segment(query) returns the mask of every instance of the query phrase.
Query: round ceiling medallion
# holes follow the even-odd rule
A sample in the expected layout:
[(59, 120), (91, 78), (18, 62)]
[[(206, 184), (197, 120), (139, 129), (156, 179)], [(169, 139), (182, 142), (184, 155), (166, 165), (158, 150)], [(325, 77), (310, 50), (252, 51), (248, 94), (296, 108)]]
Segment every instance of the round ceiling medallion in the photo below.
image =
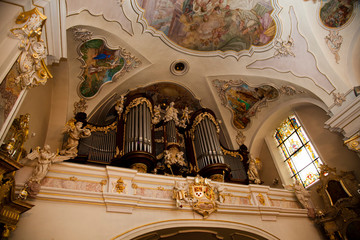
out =
[(173, 73), (175, 75), (183, 75), (187, 73), (189, 69), (189, 65), (187, 61), (183, 60), (176, 60), (171, 64), (170, 69), (171, 73)]

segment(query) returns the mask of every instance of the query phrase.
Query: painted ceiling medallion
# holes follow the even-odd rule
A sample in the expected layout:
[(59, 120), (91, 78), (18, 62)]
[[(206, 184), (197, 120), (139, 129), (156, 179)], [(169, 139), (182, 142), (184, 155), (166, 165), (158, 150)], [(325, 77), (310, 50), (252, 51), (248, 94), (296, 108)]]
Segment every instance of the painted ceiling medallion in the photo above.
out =
[(203, 56), (210, 56), (217, 55), (225, 57), (232, 56), (238, 58), (243, 55), (250, 55), (254, 52), (267, 50), (271, 47), (269, 43), (281, 32), (277, 29), (280, 25), (277, 15), (280, 10), (276, 0), (211, 0), (206, 1), (202, 0), (175, 0), (171, 1), (167, 0), (132, 0), (134, 10), (140, 15), (139, 22), (144, 25), (145, 32), (150, 32), (152, 35), (160, 37), (165, 43), (179, 51), (194, 55)]
[(102, 39), (91, 39), (81, 44), (78, 49), (80, 60), (83, 64), (81, 67), (83, 70), (80, 76), (83, 80), (80, 84), (78, 89), (80, 97), (91, 98), (96, 95), (104, 84), (114, 81), (116, 78), (137, 67), (141, 64), (141, 61), (127, 52), (124, 48), (113, 49), (107, 46), (106, 42)]
[(354, 11), (355, 5), (358, 0), (323, 0), (322, 2), (321, 0), (320, 14), (319, 14), (321, 22), (324, 26), (331, 29), (344, 27), (346, 24), (350, 22), (354, 14)]
[[(278, 72), (284, 73), (291, 72), (294, 76), (302, 78), (309, 78), (318, 86), (329, 94), (336, 89), (335, 88), (326, 75), (321, 72), (318, 68), (316, 59), (313, 53), (308, 50), (308, 44), (306, 39), (299, 31), (298, 24), (298, 20), (295, 14), (294, 8), (290, 6), (289, 13), (291, 21), (291, 31), (288, 40), (279, 40), (279, 48), (275, 48), (275, 52), (273, 57), (256, 60), (248, 65), (247, 66), (248, 69), (272, 69)], [(277, 54), (280, 49), (281, 53)]]
[(217, 90), (220, 98), (223, 105), (227, 107), (232, 111), (233, 115), (233, 124), (236, 128), (240, 129), (244, 129), (250, 122), (250, 117), (254, 116), (258, 112), (260, 108), (266, 106), (266, 102), (277, 99), (279, 95), (279, 91), (275, 88), (271, 86), (267, 85), (263, 85), (256, 87), (251, 87), (244, 82), (240, 80), (235, 81), (231, 80), (228, 81), (224, 80), (215, 79), (212, 83)]

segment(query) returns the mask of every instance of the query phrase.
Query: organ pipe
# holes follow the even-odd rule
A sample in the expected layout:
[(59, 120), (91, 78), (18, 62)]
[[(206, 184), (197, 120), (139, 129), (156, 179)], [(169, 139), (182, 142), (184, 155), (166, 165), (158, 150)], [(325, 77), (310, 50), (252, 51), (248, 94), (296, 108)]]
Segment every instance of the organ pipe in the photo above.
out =
[(207, 112), (205, 112), (198, 115), (195, 119), (191, 130), (194, 143), (195, 141), (195, 148), (198, 165), (200, 170), (204, 168), (213, 164), (224, 164), (224, 159), (223, 154), (221, 150), (218, 135), (218, 130), (219, 128), (214, 116)]
[(133, 100), (127, 107), (125, 113), (125, 141), (124, 145), (125, 150), (125, 154), (128, 153), (138, 151), (143, 151), (151, 153), (151, 113), (150, 109), (152, 104), (145, 98), (141, 97)]

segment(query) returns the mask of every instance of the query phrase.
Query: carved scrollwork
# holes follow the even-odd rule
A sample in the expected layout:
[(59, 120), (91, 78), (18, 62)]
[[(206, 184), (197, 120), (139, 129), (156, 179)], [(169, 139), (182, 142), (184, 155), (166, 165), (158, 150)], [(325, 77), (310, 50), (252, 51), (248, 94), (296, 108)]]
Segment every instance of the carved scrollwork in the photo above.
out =
[(44, 42), (41, 38), (42, 28), (47, 17), (40, 12), (36, 7), (30, 11), (21, 13), (16, 20), (16, 24), (22, 25), (20, 27), (11, 29), (11, 33), (17, 38), (21, 40), (19, 48), (21, 52), (17, 62), (20, 73), (18, 77), (15, 78), (15, 82), (23, 89), (31, 88), (40, 85), (46, 84), (48, 78), (52, 78), (52, 77), (45, 64), (44, 60), (46, 57), (46, 47)]
[(213, 115), (208, 112), (204, 112), (196, 116), (196, 117), (192, 126), (191, 131), (190, 129), (191, 136), (194, 136), (194, 133), (197, 125), (206, 117), (207, 117), (214, 123), (216, 128), (216, 131), (219, 135), (220, 129), (219, 125), (218, 123)]
[(132, 101), (131, 102), (126, 108), (124, 115), (124, 119), (126, 123), (126, 117), (128, 113), (129, 113), (131, 108), (135, 107), (143, 103), (147, 103), (146, 104), (150, 111), (151, 117), (153, 116), (152, 110), (152, 106), (151, 102), (147, 99), (143, 97), (139, 97), (141, 98), (137, 98)]

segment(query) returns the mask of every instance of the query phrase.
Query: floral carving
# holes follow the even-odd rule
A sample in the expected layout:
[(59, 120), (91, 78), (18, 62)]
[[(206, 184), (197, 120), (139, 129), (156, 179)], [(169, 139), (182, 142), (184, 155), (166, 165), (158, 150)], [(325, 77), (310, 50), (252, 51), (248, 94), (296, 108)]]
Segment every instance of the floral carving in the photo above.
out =
[(277, 38), (274, 42), (274, 47), (275, 51), (274, 56), (283, 57), (287, 56), (291, 56), (295, 57), (295, 55), (292, 50), (294, 46), (294, 42), (292, 38), (289, 36), (288, 40), (283, 40), (279, 38)]
[(341, 106), (343, 102), (347, 101), (346, 100), (345, 94), (341, 93), (333, 93), (334, 104), (338, 106)]
[(75, 116), (76, 114), (81, 112), (85, 112), (88, 106), (86, 103), (86, 100), (82, 98), (81, 97), (79, 101), (74, 103), (74, 110), (73, 112)]
[(19, 48), (21, 52), (17, 63), (20, 74), (15, 78), (15, 82), (23, 89), (30, 88), (40, 85), (46, 84), (48, 78), (52, 78), (52, 77), (45, 64), (44, 60), (46, 57), (46, 47), (44, 42), (40, 39), (42, 31), (42, 27), (44, 24), (47, 17), (40, 12), (36, 7), (30, 11), (21, 13), (16, 20), (16, 24), (21, 25), (20, 27), (11, 29), (11, 33), (17, 38), (21, 40)]
[(72, 28), (74, 40), (78, 41), (85, 42), (91, 39), (93, 33), (83, 28), (76, 27)]

